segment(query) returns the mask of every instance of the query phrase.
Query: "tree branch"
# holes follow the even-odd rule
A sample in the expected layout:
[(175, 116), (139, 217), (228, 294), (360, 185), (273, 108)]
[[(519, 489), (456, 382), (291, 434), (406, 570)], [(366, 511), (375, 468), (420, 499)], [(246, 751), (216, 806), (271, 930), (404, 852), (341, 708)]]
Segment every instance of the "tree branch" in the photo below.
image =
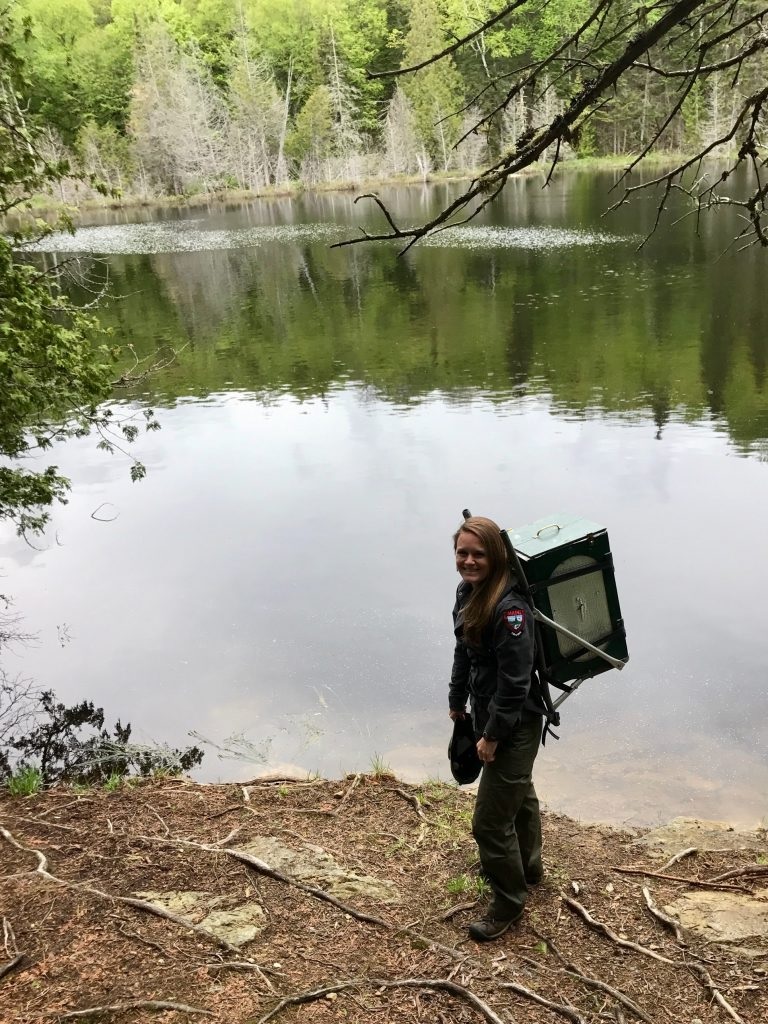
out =
[(604, 92), (616, 85), (625, 71), (633, 66), (643, 54), (665, 36), (670, 30), (703, 4), (704, 0), (678, 0), (653, 24), (629, 40), (623, 53), (616, 59), (605, 66), (595, 79), (587, 83), (572, 99), (564, 114), (556, 116), (548, 126), (521, 137), (515, 150), (492, 166), (471, 183), (470, 187), (427, 223), (415, 228), (393, 230), (390, 234), (372, 235), (335, 243), (333, 247), (341, 247), (367, 240), (409, 239), (401, 254), (405, 252), (421, 238), (434, 232), (439, 226), (450, 223), (453, 217), (479, 197), (487, 194), (504, 185), (510, 176), (529, 166), (542, 156), (550, 146), (560, 138), (568, 138), (570, 130), (582, 116), (595, 105)]

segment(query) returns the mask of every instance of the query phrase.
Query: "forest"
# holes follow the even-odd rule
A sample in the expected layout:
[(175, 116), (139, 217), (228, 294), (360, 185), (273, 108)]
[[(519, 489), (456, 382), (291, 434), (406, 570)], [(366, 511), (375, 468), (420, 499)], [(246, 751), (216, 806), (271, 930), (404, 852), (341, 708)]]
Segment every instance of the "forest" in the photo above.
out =
[[(90, 176), (124, 198), (147, 199), (241, 190), (258, 193), (295, 186), (352, 185), (370, 178), (426, 177), (444, 172), (467, 174), (514, 150), (532, 132), (554, 120), (586, 86), (595, 66), (589, 59), (598, 36), (601, 61), (625, 50), (629, 28), (651, 24), (662, 8), (630, 0), (538, 0), (510, 5), (516, 9), (493, 24), (502, 0), (15, 0), (12, 6), (15, 45), (31, 73), (25, 111), (42, 129), (41, 154), (52, 163), (67, 162), (74, 174), (57, 182), (57, 198), (68, 203), (88, 198)], [(653, 138), (656, 152), (675, 154), (702, 150), (725, 135), (747, 99), (768, 79), (762, 3), (740, 0), (724, 10), (716, 56), (718, 73), (697, 73), (681, 97), (680, 69), (687, 66), (700, 22), (681, 22), (665, 53), (667, 72), (637, 61), (557, 149), (560, 160), (639, 153)], [(469, 35), (469, 42), (412, 75), (381, 75), (418, 64)]]

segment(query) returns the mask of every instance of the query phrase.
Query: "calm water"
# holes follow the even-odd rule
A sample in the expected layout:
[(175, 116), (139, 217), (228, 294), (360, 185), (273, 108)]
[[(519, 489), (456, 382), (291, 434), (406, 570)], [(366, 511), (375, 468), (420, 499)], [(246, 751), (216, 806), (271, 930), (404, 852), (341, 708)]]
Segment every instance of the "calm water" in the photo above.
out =
[[(655, 214), (649, 201), (602, 219), (611, 177), (573, 173), (542, 192), (540, 179), (517, 181), (487, 218), (397, 259), (395, 246), (328, 248), (362, 224), (377, 227), (376, 212), (342, 194), (181, 212), (144, 211), (114, 215), (46, 248), (82, 250), (85, 292), (108, 281), (113, 297), (104, 315), (119, 337), (151, 360), (185, 345), (176, 363), (138, 387), (120, 411), (153, 406), (163, 427), (134, 446), (149, 476), (132, 486), (125, 460), (96, 452), (92, 439), (68, 443), (55, 453), (75, 489), (39, 550), (0, 536), (1, 582), (39, 641), (8, 664), (72, 701), (88, 697), (133, 726), (136, 738), (186, 743), (190, 729), (240, 758), (209, 746), (202, 778), (247, 778), (266, 767), (293, 763), (331, 775), (366, 768), (377, 755), (405, 777), (448, 776), (446, 690), (452, 651), (450, 612), (455, 584), (450, 538), (464, 506), (514, 527), (562, 510), (584, 515), (609, 527), (631, 656), (628, 668), (592, 680), (564, 705), (560, 743), (548, 743), (537, 762), (539, 789), (549, 805), (579, 817), (641, 823), (687, 813), (753, 824), (768, 816), (765, 588), (768, 494), (768, 256), (755, 250), (721, 257), (734, 226), (721, 219), (665, 231), (636, 251)], [(402, 222), (427, 217), (447, 190), (414, 188), (387, 194)]]

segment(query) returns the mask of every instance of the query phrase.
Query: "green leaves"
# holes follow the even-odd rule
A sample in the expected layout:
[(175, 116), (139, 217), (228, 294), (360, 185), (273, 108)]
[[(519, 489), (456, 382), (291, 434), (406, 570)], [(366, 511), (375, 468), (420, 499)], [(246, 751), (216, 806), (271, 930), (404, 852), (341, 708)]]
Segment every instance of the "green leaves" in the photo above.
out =
[[(140, 429), (126, 420), (115, 424), (111, 411), (101, 408), (110, 395), (118, 351), (105, 345), (107, 335), (94, 315), (78, 307), (61, 289), (62, 264), (45, 270), (25, 252), (25, 242), (53, 230), (50, 225), (37, 220), (25, 231), (0, 236), (0, 298), (3, 314), (0, 324), (0, 453), (0, 519), (11, 519), (21, 533), (38, 533), (45, 528), (53, 502), (63, 502), (70, 483), (51, 466), (31, 470), (23, 461), (52, 446), (54, 441), (87, 435), (94, 428), (100, 434), (99, 448), (113, 452), (116, 440), (133, 443)], [(39, 128), (27, 115), (19, 96), (29, 87), (24, 63), (13, 42), (13, 26), (7, 10), (0, 13), (0, 214), (27, 203), (33, 195), (71, 173), (67, 161), (47, 161), (38, 152)], [(73, 230), (72, 220), (64, 214), (55, 226), (61, 230)], [(146, 470), (134, 462), (132, 479), (140, 479)], [(151, 410), (146, 419), (146, 429), (158, 429)]]

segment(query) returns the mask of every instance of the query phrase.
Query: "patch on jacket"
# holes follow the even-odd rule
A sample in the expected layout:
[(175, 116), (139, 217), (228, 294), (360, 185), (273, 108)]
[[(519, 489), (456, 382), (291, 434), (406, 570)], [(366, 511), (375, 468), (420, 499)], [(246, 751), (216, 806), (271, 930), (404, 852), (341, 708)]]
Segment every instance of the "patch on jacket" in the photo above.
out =
[(509, 631), (513, 636), (517, 637), (523, 634), (525, 627), (525, 612), (522, 608), (516, 607), (502, 613), (504, 620)]

